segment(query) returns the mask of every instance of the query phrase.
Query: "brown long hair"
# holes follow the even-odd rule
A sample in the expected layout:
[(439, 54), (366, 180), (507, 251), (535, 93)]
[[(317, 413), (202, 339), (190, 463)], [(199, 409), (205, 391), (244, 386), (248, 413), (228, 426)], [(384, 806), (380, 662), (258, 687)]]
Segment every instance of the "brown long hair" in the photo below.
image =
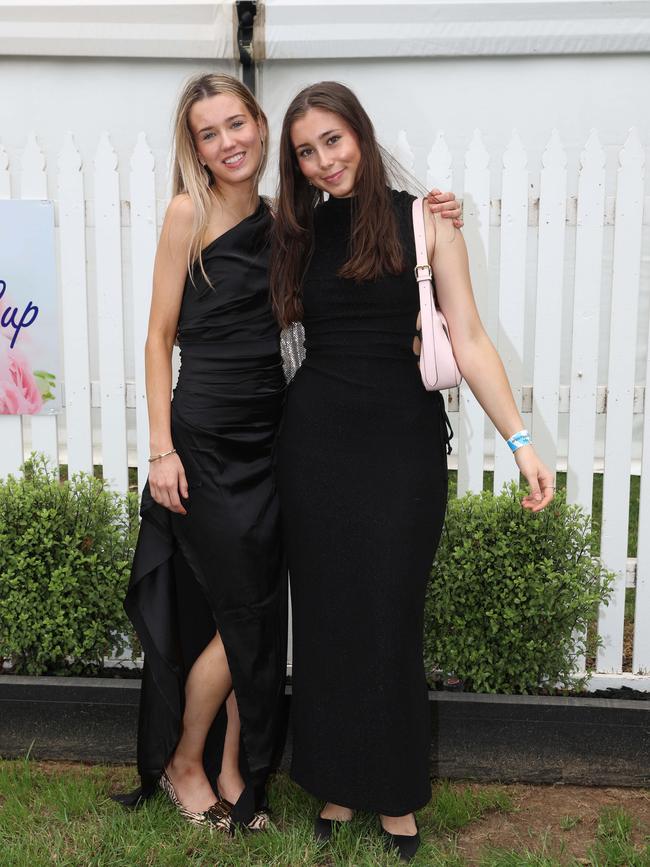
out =
[(268, 123), (264, 112), (252, 93), (243, 83), (230, 75), (219, 73), (196, 74), (187, 81), (179, 98), (175, 116), (173, 140), (174, 149), (173, 166), (173, 195), (186, 193), (193, 203), (194, 217), (188, 253), (188, 271), (192, 274), (192, 266), (198, 261), (205, 280), (210, 283), (204, 269), (201, 254), (202, 241), (207, 227), (214, 194), (218, 195), (219, 191), (210, 171), (202, 166), (197, 155), (193, 134), (189, 124), (189, 113), (194, 104), (204, 99), (221, 94), (228, 94), (238, 98), (262, 129), (262, 158), (257, 171), (257, 180), (263, 175), (267, 156)]
[(306, 87), (293, 99), (284, 116), (280, 141), (280, 175), (276, 218), (274, 222), (270, 274), (273, 307), (279, 322), (284, 326), (302, 318), (301, 284), (312, 253), (314, 238), (314, 208), (323, 198), (322, 192), (309, 184), (300, 169), (291, 140), (291, 131), (293, 123), (313, 108), (335, 113), (344, 120), (356, 135), (361, 153), (361, 158), (355, 184), (349, 259), (339, 271), (339, 276), (360, 281), (376, 279), (386, 273), (397, 274), (404, 269), (404, 259), (387, 181), (391, 159), (377, 142), (372, 122), (355, 95), (349, 88), (337, 82), (326, 81)]

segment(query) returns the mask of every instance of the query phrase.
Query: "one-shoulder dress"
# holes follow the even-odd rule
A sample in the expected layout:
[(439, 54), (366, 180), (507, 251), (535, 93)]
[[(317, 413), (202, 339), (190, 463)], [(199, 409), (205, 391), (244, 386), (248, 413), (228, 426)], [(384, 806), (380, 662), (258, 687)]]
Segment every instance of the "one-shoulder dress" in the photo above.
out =
[[(141, 697), (137, 750), (143, 797), (151, 794), (178, 741), (184, 706), (184, 683), (192, 664), (218, 630), (224, 643), (240, 715), (242, 772), (247, 785), (240, 807), (250, 812), (264, 805), (264, 786), (276, 745), (278, 713), (284, 691), (286, 663), (286, 585), (273, 463), (277, 430), (285, 392), (277, 326), (269, 304), (268, 272), (270, 213), (263, 200), (255, 212), (203, 249), (203, 262), (211, 287), (197, 266), (185, 284), (178, 325), (181, 365), (171, 407), (172, 438), (188, 478), (187, 516), (178, 515), (153, 502), (147, 483), (142, 496), (141, 526), (125, 607), (143, 646), (145, 658)], [(213, 786), (219, 772), (227, 717), (223, 707), (208, 734), (204, 757), (205, 770)]]
[(361, 283), (337, 275), (348, 258), (356, 200), (331, 198), (316, 208), (314, 250), (303, 284), (306, 359), (289, 387), (278, 451), (278, 479), (287, 550), (292, 600), (293, 644), (292, 682), (293, 778), (308, 791), (326, 801), (388, 815), (404, 815), (427, 804), (431, 793), (429, 767), (430, 717), (423, 659), (423, 628), (425, 589), (444, 520), (447, 496), (447, 420), (441, 395), (424, 391), (412, 345), (419, 306), (410, 194), (391, 192), (405, 260), (404, 272)]

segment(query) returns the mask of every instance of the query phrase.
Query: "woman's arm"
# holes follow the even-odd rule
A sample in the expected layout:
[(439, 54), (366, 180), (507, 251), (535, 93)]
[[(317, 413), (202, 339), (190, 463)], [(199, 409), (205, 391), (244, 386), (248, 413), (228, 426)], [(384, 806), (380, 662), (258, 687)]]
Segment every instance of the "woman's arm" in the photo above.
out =
[[(153, 289), (145, 353), (146, 384), (150, 437), (150, 455), (166, 453), (174, 448), (171, 433), (171, 396), (172, 380), (171, 357), (177, 330), (179, 314), (187, 271), (187, 258), (193, 218), (193, 210), (189, 197), (182, 195), (174, 198), (168, 207), (156, 253), (153, 278)], [(149, 473), (150, 490), (155, 501), (180, 514), (186, 513), (178, 494), (187, 499), (188, 491), (184, 470), (178, 455), (174, 454), (151, 462)]]
[[(506, 439), (525, 427), (514, 401), (508, 380), (500, 358), (484, 329), (478, 313), (472, 290), (466, 246), (462, 235), (451, 222), (430, 214), (425, 207), (425, 221), (429, 259), (434, 277), (438, 302), (447, 321), (458, 367), (482, 407), (501, 435)], [(553, 475), (539, 459), (531, 444), (515, 450), (514, 456), (518, 466), (530, 485), (530, 495), (524, 498), (523, 505), (535, 512), (544, 508), (553, 497)]]

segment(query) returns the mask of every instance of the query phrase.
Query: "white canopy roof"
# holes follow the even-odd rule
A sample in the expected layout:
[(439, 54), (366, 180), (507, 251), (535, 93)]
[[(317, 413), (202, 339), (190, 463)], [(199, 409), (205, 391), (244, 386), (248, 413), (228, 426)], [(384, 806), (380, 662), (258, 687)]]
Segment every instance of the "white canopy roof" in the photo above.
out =
[[(255, 32), (255, 54), (259, 60), (339, 58), (639, 52), (650, 52), (650, 0), (403, 0), (268, 0), (259, 4)], [(236, 40), (237, 17), (234, 0), (37, 0), (0, 0), (0, 52), (6, 55), (106, 56), (211, 59), (238, 59)]]

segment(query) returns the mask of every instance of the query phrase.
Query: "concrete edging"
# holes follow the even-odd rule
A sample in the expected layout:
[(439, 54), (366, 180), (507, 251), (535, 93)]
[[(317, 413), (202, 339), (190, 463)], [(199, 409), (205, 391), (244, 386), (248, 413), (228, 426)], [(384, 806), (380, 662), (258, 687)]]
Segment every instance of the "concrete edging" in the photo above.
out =
[[(650, 786), (650, 701), (538, 696), (513, 696), (442, 692), (430, 692), (432, 727), (432, 773), (434, 777), (488, 781), (624, 786)], [(134, 763), (140, 682), (136, 679), (104, 678), (22, 677), (5, 675), (0, 676), (0, 756), (7, 758), (29, 755), (36, 759), (118, 763)], [(292, 744), (287, 743), (282, 765), (286, 768)], [(290, 701), (291, 686), (286, 689)]]

